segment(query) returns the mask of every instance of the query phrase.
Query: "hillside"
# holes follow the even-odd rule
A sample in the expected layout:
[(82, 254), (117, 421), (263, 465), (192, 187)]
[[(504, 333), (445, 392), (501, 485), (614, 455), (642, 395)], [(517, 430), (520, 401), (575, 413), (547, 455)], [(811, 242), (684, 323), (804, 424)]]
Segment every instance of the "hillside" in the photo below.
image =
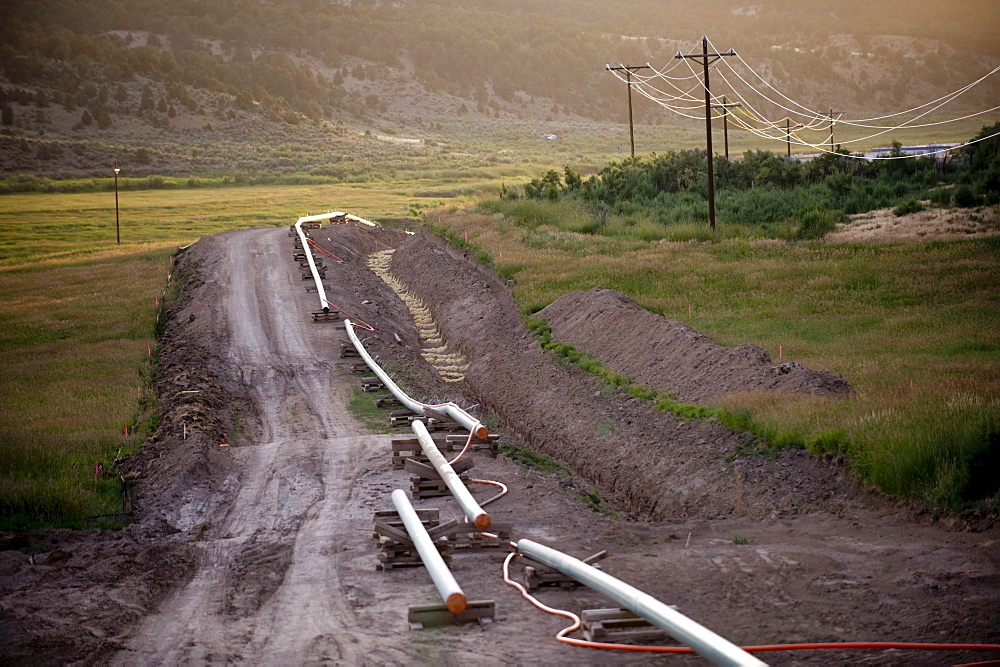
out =
[[(842, 3), (819, 12), (804, 12), (792, 3), (780, 1), (749, 5), (733, 0), (713, 4), (713, 10), (695, 10), (679, 2), (569, 2), (423, 0), (396, 3), (232, 0), (118, 0), (101, 4), (101, 12), (81, 0), (11, 1), (0, 12), (0, 45), (3, 173), (106, 174), (108, 159), (129, 163), (131, 174), (306, 170), (341, 178), (359, 178), (374, 155), (390, 169), (458, 154), (463, 167), (499, 161), (494, 143), (530, 139), (567, 127), (581, 135), (597, 135), (626, 120), (623, 84), (603, 68), (608, 62), (670, 66), (676, 52), (694, 53), (706, 33), (718, 49), (734, 48), (741, 56), (732, 69), (759, 87), (748, 66), (789, 97), (812, 108), (843, 111), (851, 117), (889, 113), (936, 99), (986, 74), (1000, 62), (1000, 50), (991, 31), (1000, 12), (985, 0), (953, 2), (946, 17), (935, 2)], [(698, 132), (697, 122), (671, 115), (646, 99), (635, 102), (635, 121), (666, 141), (683, 143)], [(994, 76), (938, 113), (952, 117), (992, 106), (1000, 90), (1000, 77)], [(375, 143), (357, 136), (366, 132), (410, 139)], [(785, 112), (762, 98), (757, 111), (777, 115)], [(725, 82), (716, 79), (712, 92), (725, 93)], [(470, 149), (484, 156), (483, 160), (465, 160)], [(609, 140), (599, 148), (610, 153), (617, 143)], [(433, 144), (456, 141), (451, 152)]]

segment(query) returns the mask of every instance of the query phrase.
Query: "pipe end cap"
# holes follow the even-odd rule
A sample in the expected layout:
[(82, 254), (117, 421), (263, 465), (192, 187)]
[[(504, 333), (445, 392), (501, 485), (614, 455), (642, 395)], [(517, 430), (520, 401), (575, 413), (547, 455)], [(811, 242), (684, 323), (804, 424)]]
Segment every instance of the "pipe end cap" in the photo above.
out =
[(482, 513), (475, 518), (474, 524), (478, 530), (483, 530), (488, 529), (491, 524), (491, 520), (488, 514)]

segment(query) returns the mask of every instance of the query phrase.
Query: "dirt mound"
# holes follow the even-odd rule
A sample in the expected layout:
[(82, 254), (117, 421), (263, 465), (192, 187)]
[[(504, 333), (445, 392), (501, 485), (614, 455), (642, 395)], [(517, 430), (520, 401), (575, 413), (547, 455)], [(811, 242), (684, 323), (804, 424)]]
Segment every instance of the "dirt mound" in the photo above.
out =
[(587, 353), (639, 384), (675, 394), (680, 401), (705, 404), (715, 402), (723, 395), (737, 391), (774, 391), (837, 394), (849, 393), (853, 389), (842, 378), (823, 371), (813, 371), (797, 363), (774, 364), (767, 350), (751, 344), (729, 347), (720, 346), (681, 322), (666, 319), (645, 309), (628, 297), (614, 290), (594, 288), (587, 292), (574, 292), (561, 297), (538, 313), (551, 327), (554, 338)]
[[(738, 456), (752, 438), (747, 434), (733, 432), (713, 420), (680, 421), (669, 413), (655, 413), (648, 404), (624, 394), (606, 395), (593, 375), (559, 363), (543, 351), (521, 322), (518, 307), (504, 281), (457, 249), (432, 235), (424, 233), (406, 239), (395, 253), (392, 271), (432, 309), (449, 344), (461, 350), (471, 362), (466, 381), (482, 404), (508, 428), (533, 447), (567, 464), (590, 484), (638, 516), (660, 520), (684, 517), (718, 518), (728, 516), (769, 517), (819, 509), (841, 511), (848, 505), (868, 502), (852, 486), (844, 469), (815, 463), (800, 452), (787, 452), (772, 460), (757, 456)], [(637, 341), (635, 347), (648, 347), (648, 341)]]

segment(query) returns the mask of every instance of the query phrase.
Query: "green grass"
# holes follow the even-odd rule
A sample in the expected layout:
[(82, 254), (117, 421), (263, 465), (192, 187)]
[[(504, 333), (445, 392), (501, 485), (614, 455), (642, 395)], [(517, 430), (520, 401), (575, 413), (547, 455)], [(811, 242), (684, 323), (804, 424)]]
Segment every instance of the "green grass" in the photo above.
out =
[[(920, 498), (937, 505), (998, 504), (996, 483), (983, 479), (975, 462), (992, 461), (1000, 450), (1000, 300), (1000, 238), (912, 243), (858, 244), (731, 238), (702, 242), (641, 241), (567, 232), (546, 224), (528, 230), (503, 217), (471, 210), (442, 217), (441, 225), (452, 235), (469, 235), (469, 243), (489, 255), (501, 273), (510, 273), (523, 314), (532, 314), (565, 293), (597, 286), (622, 291), (650, 309), (688, 324), (723, 345), (756, 344), (769, 350), (776, 363), (780, 345), (783, 359), (840, 374), (858, 390), (854, 397), (779, 396), (763, 393), (732, 394), (711, 409), (727, 424), (753, 432), (772, 447), (801, 446), (814, 453), (833, 451), (847, 454), (857, 478), (894, 496)], [(645, 399), (654, 398), (646, 388), (631, 386), (585, 361), (581, 366)], [(576, 364), (583, 356), (553, 340), (550, 349)]]
[(559, 477), (566, 477), (571, 475), (571, 471), (564, 465), (544, 454), (539, 453), (527, 448), (516, 445), (509, 444), (505, 444), (500, 446), (500, 452), (509, 458), (541, 472), (553, 475)]
[(379, 407), (375, 403), (375, 395), (365, 392), (355, 385), (352, 389), (352, 395), (348, 405), (348, 409), (353, 417), (371, 431), (384, 434), (397, 432), (391, 427), (389, 419), (389, 411)]
[[(134, 451), (156, 427), (149, 350), (155, 358), (156, 299), (164, 296), (172, 252), (202, 236), (235, 227), (288, 225), (301, 215), (341, 209), (369, 218), (407, 224), (406, 208), (415, 201), (438, 201), (415, 193), (442, 187), (441, 181), (426, 180), (377, 185), (372, 184), (171, 189), (120, 192), (121, 245), (116, 245), (114, 197), (111, 191), (58, 194), (17, 194), (0, 196), (0, 365), (0, 502), (0, 530), (43, 526), (87, 527), (95, 524), (89, 517), (120, 512), (119, 482), (110, 476), (94, 482), (94, 462), (102, 462), (108, 471), (117, 453)], [(469, 179), (465, 185), (477, 189), (489, 184)], [(132, 436), (126, 441), (123, 429), (129, 423)]]

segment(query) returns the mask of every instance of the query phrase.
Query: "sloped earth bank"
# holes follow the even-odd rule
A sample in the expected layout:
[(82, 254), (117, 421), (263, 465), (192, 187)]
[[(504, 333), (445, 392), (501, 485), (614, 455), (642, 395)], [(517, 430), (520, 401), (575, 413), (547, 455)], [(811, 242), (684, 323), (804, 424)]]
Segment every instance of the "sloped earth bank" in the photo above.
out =
[[(408, 486), (408, 474), (390, 468), (389, 436), (372, 435), (353, 421), (345, 408), (356, 380), (338, 357), (342, 330), (309, 319), (319, 302), (292, 259), (292, 240), (284, 228), (228, 232), (204, 239), (182, 255), (180, 273), (188, 292), (173, 312), (160, 368), (161, 430), (124, 468), (138, 479), (138, 521), (122, 532), (39, 533), (8, 540), (0, 556), (0, 651), (6, 662), (154, 664), (199, 662), (304, 663), (627, 662), (637, 656), (562, 646), (551, 639), (565, 621), (536, 612), (500, 581), (501, 553), (455, 553), (452, 570), (470, 598), (496, 600), (496, 623), (410, 632), (405, 607), (438, 601), (423, 569), (376, 571), (376, 545), (371, 536), (373, 511), (391, 507), (390, 491)], [(551, 360), (528, 335), (505, 283), (435, 237), (333, 225), (312, 234), (344, 263), (326, 262), (329, 301), (379, 330), (365, 333), (366, 345), (414, 396), (429, 400), (451, 399), (498, 418), (505, 442), (534, 447), (573, 468), (570, 475), (549, 476), (509, 460), (475, 455), (475, 476), (508, 483), (511, 493), (488, 508), (495, 523), (510, 523), (514, 538), (529, 537), (580, 557), (608, 549), (603, 567), (738, 643), (859, 640), (1000, 642), (999, 530), (956, 520), (939, 522), (853, 489), (844, 470), (789, 452), (774, 460), (738, 455), (747, 438), (711, 422), (678, 422), (626, 397), (605, 395), (592, 377)], [(404, 302), (365, 266), (368, 254), (397, 246), (391, 270), (433, 313), (449, 346), (472, 362), (465, 383), (445, 383), (420, 355), (418, 337)], [(765, 654), (772, 663), (939, 664), (988, 658), (978, 654), (881, 652)], [(582, 588), (541, 592), (544, 603), (573, 610), (610, 606), (605, 598)], [(415, 503), (458, 516), (453, 500), (433, 499)], [(595, 511), (580, 498), (584, 493), (616, 509), (617, 515)], [(700, 659), (644, 656), (642, 660), (704, 664)]]
[(714, 403), (724, 394), (739, 391), (803, 392), (823, 395), (851, 393), (851, 386), (840, 377), (823, 371), (814, 371), (794, 362), (774, 363), (766, 350), (751, 344), (729, 347), (719, 346), (681, 322), (666, 319), (646, 310), (628, 297), (616, 291), (594, 288), (588, 292), (574, 292), (561, 297), (538, 313), (549, 325), (555, 338), (591, 355), (639, 384), (673, 394), (682, 402), (705, 404)]

